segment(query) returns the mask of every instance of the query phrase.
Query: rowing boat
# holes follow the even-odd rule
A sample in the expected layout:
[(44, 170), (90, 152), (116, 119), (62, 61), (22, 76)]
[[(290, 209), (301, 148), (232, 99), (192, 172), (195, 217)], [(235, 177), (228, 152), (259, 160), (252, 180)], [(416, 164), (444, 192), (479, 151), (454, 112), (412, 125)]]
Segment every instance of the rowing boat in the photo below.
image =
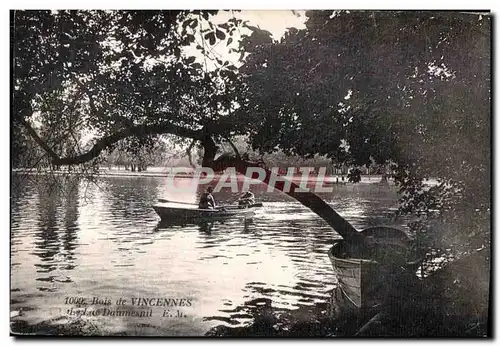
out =
[(407, 262), (406, 255), (409, 238), (405, 238), (399, 230), (388, 227), (373, 227), (363, 231), (365, 235), (372, 238), (372, 247), (369, 254), (358, 250), (354, 245), (342, 240), (337, 241), (328, 252), (338, 283), (338, 287), (342, 296), (342, 300), (348, 308), (366, 311), (372, 311), (382, 306), (397, 277), (401, 278), (406, 273), (410, 274), (415, 262)]
[(372, 280), (374, 269), (376, 270), (377, 262), (364, 259), (347, 257), (343, 255), (342, 247), (342, 242), (338, 242), (329, 250), (328, 254), (338, 281), (338, 286), (345, 300), (352, 305), (353, 308), (362, 309), (370, 309), (375, 307), (381, 303), (379, 296), (370, 294), (369, 289), (373, 284)]
[(183, 219), (183, 220), (200, 219), (215, 219), (222, 218), (222, 219), (238, 217), (248, 217), (254, 215), (254, 208), (250, 207), (242, 208), (238, 206), (221, 206), (214, 209), (200, 209), (196, 206), (192, 205), (169, 203), (160, 203), (153, 206), (153, 208), (162, 220)]

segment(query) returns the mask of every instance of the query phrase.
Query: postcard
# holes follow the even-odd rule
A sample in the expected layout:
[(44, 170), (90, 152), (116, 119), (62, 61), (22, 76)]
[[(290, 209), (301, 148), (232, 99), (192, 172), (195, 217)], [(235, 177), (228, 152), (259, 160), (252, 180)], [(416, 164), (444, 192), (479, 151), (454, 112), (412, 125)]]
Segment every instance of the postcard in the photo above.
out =
[(11, 10), (10, 14), (11, 52), (11, 133), (10, 336), (272, 337), (490, 337), (491, 199), (491, 13), (485, 11), (269, 10)]

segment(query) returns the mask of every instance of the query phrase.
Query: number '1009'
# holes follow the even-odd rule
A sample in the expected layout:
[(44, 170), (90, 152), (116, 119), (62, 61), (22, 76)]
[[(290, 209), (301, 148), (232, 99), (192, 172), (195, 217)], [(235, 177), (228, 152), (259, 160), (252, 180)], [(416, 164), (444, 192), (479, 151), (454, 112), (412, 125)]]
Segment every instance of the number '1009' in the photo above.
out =
[(69, 304), (76, 305), (84, 304), (85, 303), (85, 299), (81, 297), (66, 297), (65, 300), (65, 304)]

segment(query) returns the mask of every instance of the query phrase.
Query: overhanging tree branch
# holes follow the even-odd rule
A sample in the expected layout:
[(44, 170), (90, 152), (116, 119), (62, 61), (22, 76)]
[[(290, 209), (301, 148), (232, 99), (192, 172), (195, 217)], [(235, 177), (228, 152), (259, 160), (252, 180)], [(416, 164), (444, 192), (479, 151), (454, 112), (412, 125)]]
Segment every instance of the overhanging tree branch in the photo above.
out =
[(54, 165), (75, 165), (84, 163), (90, 161), (98, 156), (105, 149), (117, 142), (128, 137), (135, 136), (139, 137), (156, 134), (173, 134), (182, 137), (191, 138), (195, 140), (204, 140), (205, 138), (202, 130), (193, 130), (167, 123), (148, 125), (141, 125), (133, 126), (97, 140), (93, 146), (85, 153), (71, 157), (66, 157), (62, 158), (50, 148), (46, 142), (41, 139), (37, 133), (25, 119), (19, 120), (37, 144), (49, 155)]
[(18, 120), (24, 127), (27, 131), (28, 133), (33, 139), (49, 156), (52, 160), (55, 160), (59, 158), (59, 157), (46, 142), (41, 139), (36, 132), (32, 127), (24, 118), (20, 117)]

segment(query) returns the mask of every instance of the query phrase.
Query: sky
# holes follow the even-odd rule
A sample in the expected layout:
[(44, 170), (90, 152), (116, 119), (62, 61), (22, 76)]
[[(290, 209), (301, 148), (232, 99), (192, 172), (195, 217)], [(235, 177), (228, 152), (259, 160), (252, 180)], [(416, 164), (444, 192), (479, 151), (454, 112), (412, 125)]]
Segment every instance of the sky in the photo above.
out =
[[(305, 29), (305, 11), (279, 10), (244, 10), (239, 12), (235, 11), (219, 11), (219, 13), (210, 19), (213, 23), (220, 24), (227, 22), (230, 18), (234, 17), (249, 22), (248, 24), (270, 32), (274, 40), (279, 40), (289, 28), (294, 27), (298, 29)], [(228, 51), (232, 48), (236, 48), (240, 39), (241, 35), (248, 35), (252, 33), (250, 29), (242, 28), (233, 34), (233, 43), (228, 47), (224, 41), (217, 41), (215, 45), (211, 49), (217, 57), (224, 61), (228, 61), (238, 67), (242, 64), (238, 62), (240, 57), (239, 53)], [(195, 48), (200, 41), (197, 37), (197, 41), (187, 48), (183, 50), (187, 56), (193, 56), (197, 57), (200, 63), (205, 62), (203, 55)], [(207, 60), (207, 69), (212, 69), (216, 66), (214, 62)]]
[(304, 21), (305, 23), (305, 11), (279, 10), (245, 10), (240, 12), (226, 11), (222, 11), (217, 14), (214, 19), (216, 21), (225, 22), (234, 15), (235, 16), (244, 20), (248, 20), (253, 25), (269, 31), (273, 34), (273, 39), (278, 39), (283, 36), (286, 30), (291, 27), (301, 28), (305, 28)]

